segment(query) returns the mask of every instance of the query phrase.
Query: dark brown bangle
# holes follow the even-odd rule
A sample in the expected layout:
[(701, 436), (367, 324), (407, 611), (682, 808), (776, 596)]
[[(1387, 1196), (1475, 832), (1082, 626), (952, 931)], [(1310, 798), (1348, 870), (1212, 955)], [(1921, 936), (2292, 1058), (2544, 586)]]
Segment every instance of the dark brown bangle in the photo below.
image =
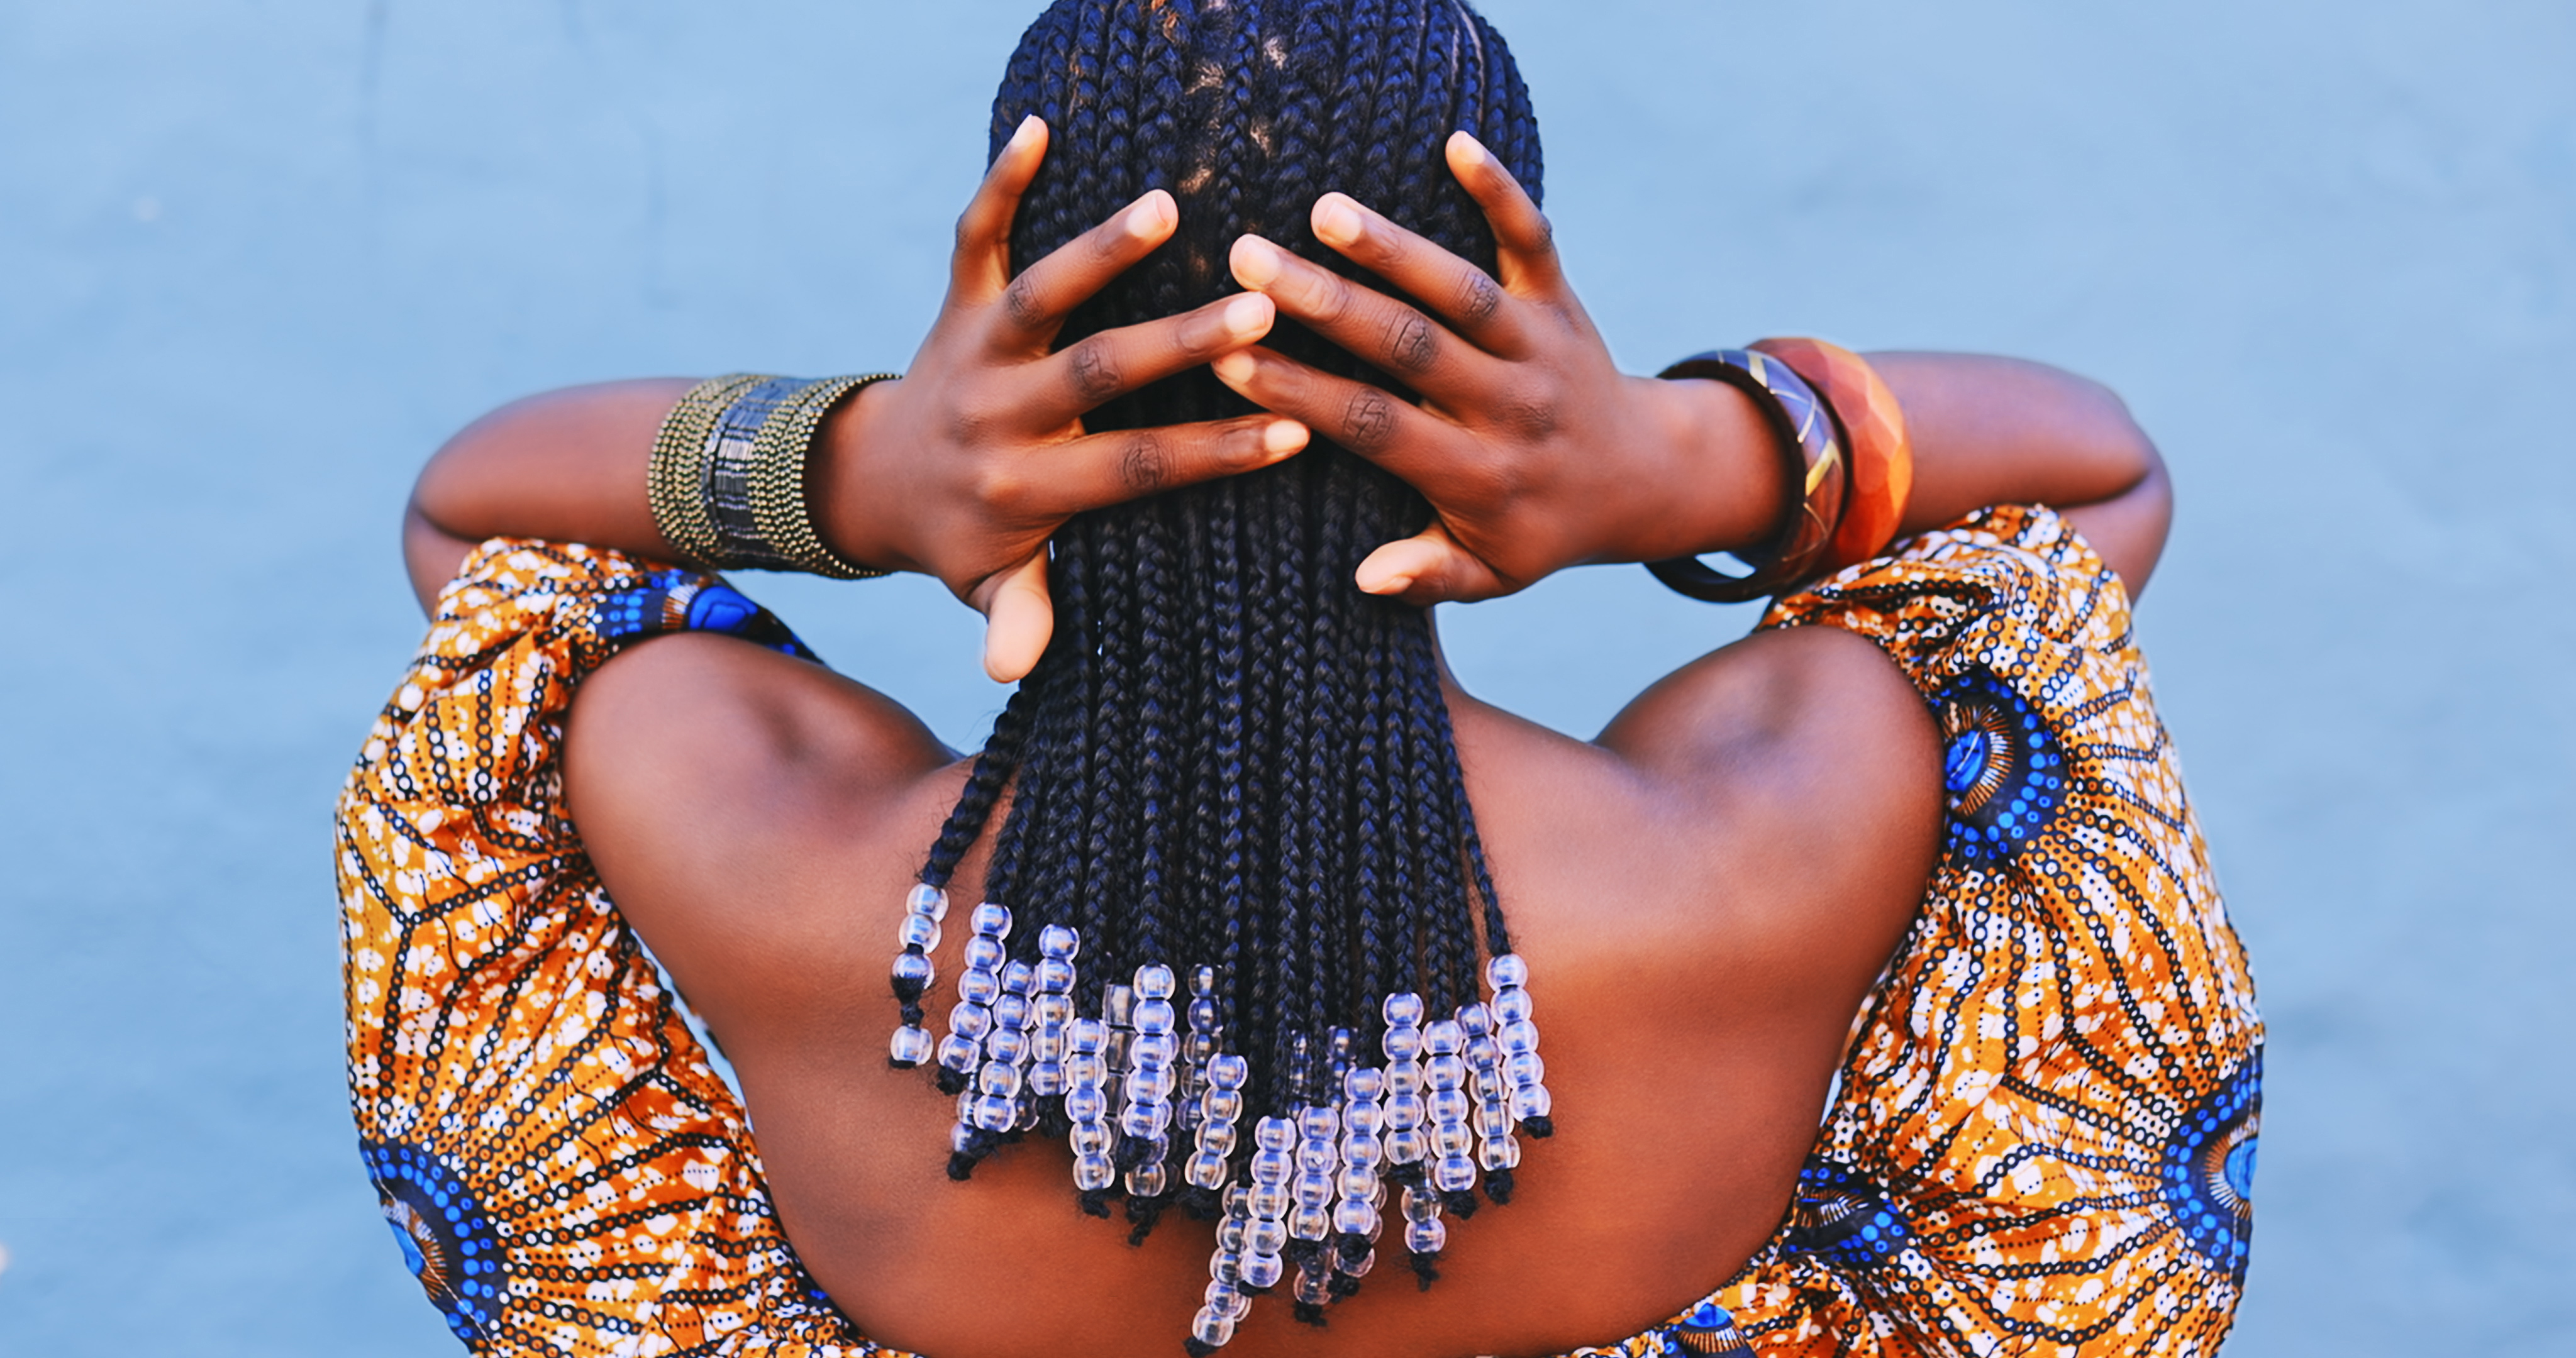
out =
[(1842, 516), (1847, 486), (1847, 465), (1828, 409), (1803, 379), (1779, 359), (1748, 350), (1730, 349), (1701, 354), (1679, 362), (1658, 375), (1665, 379), (1706, 378), (1725, 383), (1749, 395), (1764, 414), (1782, 451), (1786, 493), (1770, 546), (1754, 555), (1735, 554), (1754, 568), (1747, 576), (1725, 576), (1692, 556), (1646, 563), (1657, 579), (1678, 592), (1708, 602), (1741, 602), (1788, 591), (1809, 577), (1831, 543)]

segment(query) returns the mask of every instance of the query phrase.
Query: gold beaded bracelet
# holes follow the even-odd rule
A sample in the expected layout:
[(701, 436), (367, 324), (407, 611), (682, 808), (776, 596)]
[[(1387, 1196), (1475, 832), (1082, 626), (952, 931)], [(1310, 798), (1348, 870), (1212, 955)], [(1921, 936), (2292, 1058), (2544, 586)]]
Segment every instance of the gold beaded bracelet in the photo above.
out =
[(719, 568), (799, 571), (846, 579), (872, 578), (888, 572), (845, 561), (830, 550), (813, 524), (807, 493), (807, 474), (814, 442), (827, 413), (851, 392), (899, 374), (884, 373), (812, 381), (761, 374), (734, 374), (700, 383), (683, 396), (658, 430), (648, 476), (648, 500), (658, 528), (673, 546), (694, 560)]

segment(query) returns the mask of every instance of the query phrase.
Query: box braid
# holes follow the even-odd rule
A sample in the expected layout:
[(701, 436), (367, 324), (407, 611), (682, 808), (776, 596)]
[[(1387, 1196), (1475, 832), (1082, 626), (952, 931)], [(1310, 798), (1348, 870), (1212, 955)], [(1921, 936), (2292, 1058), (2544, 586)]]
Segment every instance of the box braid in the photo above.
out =
[[(1034, 962), (1041, 925), (1066, 923), (1083, 937), (1076, 1002), (1088, 1014), (1141, 963), (1216, 967), (1226, 1048), (1249, 1059), (1249, 1106), (1276, 1111), (1325, 1099), (1329, 1035), (1343, 1029), (1374, 1053), (1385, 993), (1413, 990), (1439, 1015), (1477, 998), (1480, 960), (1511, 945), (1465, 791), (1425, 613), (1358, 592), (1351, 577), (1366, 552), (1427, 525), (1431, 511), (1408, 486), (1321, 438), (1297, 459), (1255, 473), (1078, 516), (1053, 541), (1054, 642), (999, 718), (921, 875), (941, 887), (1004, 804), (985, 895), (1013, 907), (1012, 956)], [(1308, 213), (1322, 193), (1340, 190), (1490, 269), (1495, 246), (1481, 213), (1447, 172), (1442, 148), (1453, 129), (1476, 134), (1536, 195), (1540, 147), (1527, 93), (1501, 37), (1461, 0), (1057, 0), (1023, 35), (993, 109), (993, 154), (1030, 113), (1049, 120), (1054, 143), (1013, 224), (1013, 272), (1052, 252), (1152, 187), (1177, 196), (1181, 223), (1173, 239), (1073, 314), (1057, 343), (1181, 312), (1235, 290), (1225, 263), (1232, 241), (1248, 232), (1383, 289), (1312, 238)], [(1202, 368), (1110, 403), (1088, 419), (1094, 431), (1220, 418), (1251, 411)], [(1284, 320), (1269, 344), (1324, 370), (1404, 390), (1351, 356)], [(917, 1022), (920, 995), (899, 996)]]

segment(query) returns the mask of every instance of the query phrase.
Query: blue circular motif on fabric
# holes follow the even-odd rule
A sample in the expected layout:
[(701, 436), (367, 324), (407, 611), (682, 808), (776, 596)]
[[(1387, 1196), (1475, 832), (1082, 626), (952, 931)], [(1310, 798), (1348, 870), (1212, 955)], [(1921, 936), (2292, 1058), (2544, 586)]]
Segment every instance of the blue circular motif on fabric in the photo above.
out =
[(2064, 805), (2067, 772), (2063, 746), (2030, 702), (1986, 670), (1978, 669), (1961, 676), (1936, 701), (1945, 739), (1944, 780), (1949, 799), (1948, 854), (1974, 866), (2006, 861), (2043, 833)]
[(1911, 1238), (1910, 1226), (1878, 1185), (1844, 1165), (1828, 1160), (1811, 1159), (1801, 1170), (1787, 1242), (1791, 1249), (1820, 1254), (1853, 1269), (1880, 1265), (1906, 1248)]
[(2160, 1176), (2164, 1203), (2178, 1227), (2207, 1261), (2242, 1281), (2248, 1264), (2251, 1230), (2251, 1193), (2257, 1158), (2257, 1123), (2260, 1107), (2260, 1050), (2222, 1081), (2217, 1090), (2180, 1120), (2161, 1156)]
[(731, 634), (741, 632), (751, 625), (761, 612), (757, 605), (728, 585), (708, 584), (690, 600), (684, 625), (688, 630), (717, 632)]
[(1750, 1354), (1753, 1350), (1735, 1326), (1731, 1313), (1712, 1299), (1706, 1299), (1669, 1326), (1665, 1333), (1664, 1353), (1675, 1355), (1727, 1355)]
[(393, 1232), (407, 1265), (459, 1338), (474, 1343), (496, 1322), (507, 1297), (507, 1264), (488, 1213), (447, 1161), (427, 1150), (400, 1143), (363, 1142), (360, 1153), (379, 1195), (380, 1209)]

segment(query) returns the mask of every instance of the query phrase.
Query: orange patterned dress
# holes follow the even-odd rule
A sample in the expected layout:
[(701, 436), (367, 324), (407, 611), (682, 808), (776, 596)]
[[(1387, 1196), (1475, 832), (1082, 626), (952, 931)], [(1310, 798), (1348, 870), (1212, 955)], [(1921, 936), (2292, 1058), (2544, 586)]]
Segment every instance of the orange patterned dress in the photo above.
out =
[[(1906, 670), (1944, 724), (1951, 812), (1947, 849), (1912, 929), (1861, 1013), (1838, 1090), (1783, 1228), (1737, 1277), (1655, 1329), (1582, 1355), (2214, 1354), (2245, 1277), (2262, 1033), (2243, 957), (2220, 903), (2133, 637), (2124, 592), (2078, 535), (2048, 510), (2005, 507), (1972, 516), (1775, 605), (1764, 626), (1842, 626), (1873, 638)], [(574, 687), (622, 644), (677, 629), (720, 630), (804, 656), (788, 631), (721, 581), (579, 546), (501, 539), (483, 545), (440, 597), (428, 640), (371, 733), (338, 807), (350, 1087), (364, 1161), (406, 1261), (456, 1334), (478, 1353), (812, 1357), (878, 1353), (801, 1269), (772, 1209), (746, 1119), (591, 867), (562, 804), (559, 753)]]

